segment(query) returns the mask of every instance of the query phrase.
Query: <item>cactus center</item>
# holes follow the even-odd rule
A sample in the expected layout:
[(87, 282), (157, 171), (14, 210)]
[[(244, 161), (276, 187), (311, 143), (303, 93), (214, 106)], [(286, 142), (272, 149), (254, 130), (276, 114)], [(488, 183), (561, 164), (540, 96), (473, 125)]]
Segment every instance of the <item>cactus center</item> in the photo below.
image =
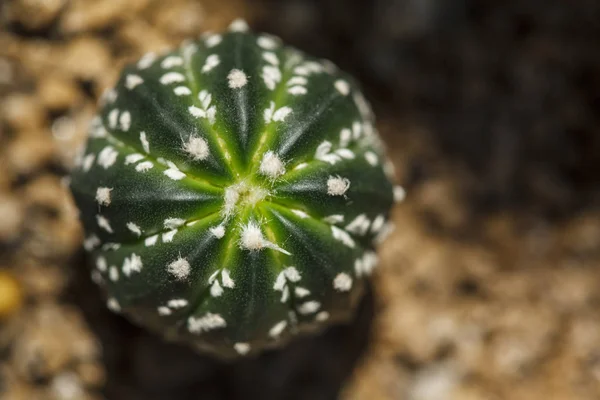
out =
[(253, 183), (251, 184), (244, 180), (226, 188), (224, 196), (224, 201), (223, 212), (227, 217), (238, 211), (236, 208), (254, 207), (270, 193), (267, 190), (258, 185)]

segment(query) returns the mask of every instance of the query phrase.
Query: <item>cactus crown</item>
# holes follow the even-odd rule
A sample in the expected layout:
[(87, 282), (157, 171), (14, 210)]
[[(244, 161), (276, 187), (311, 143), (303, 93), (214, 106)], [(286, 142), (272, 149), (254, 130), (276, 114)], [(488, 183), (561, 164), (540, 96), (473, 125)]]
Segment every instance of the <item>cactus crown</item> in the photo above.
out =
[(109, 308), (167, 336), (224, 356), (242, 355), (285, 342), (291, 335), (349, 318), (362, 291), (363, 280), (377, 263), (373, 245), (390, 230), (387, 218), (394, 196), (381, 144), (373, 127), (372, 111), (351, 78), (326, 61), (317, 60), (284, 45), (274, 36), (248, 34), (246, 24), (236, 20), (225, 34), (205, 34), (200, 40), (185, 42), (178, 50), (162, 56), (148, 54), (124, 69), (116, 88), (105, 94), (100, 114), (92, 123), (88, 142), (72, 174), (72, 189), (87, 235), (83, 246), (92, 254), (94, 280), (107, 288)]

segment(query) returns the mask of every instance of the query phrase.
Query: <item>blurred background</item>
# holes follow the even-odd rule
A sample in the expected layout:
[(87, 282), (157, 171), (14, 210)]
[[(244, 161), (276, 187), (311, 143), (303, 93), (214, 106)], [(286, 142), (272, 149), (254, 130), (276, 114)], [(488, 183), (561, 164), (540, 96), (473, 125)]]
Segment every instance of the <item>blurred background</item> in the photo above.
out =
[[(600, 2), (596, 0), (506, 0), (502, 1), (436, 0), (0, 0), (0, 400), (276, 399), (527, 400), (600, 399), (600, 50)], [(222, 30), (235, 18), (244, 17), (253, 29), (269, 32), (314, 55), (329, 58), (359, 79), (378, 116), (378, 126), (396, 168), (397, 182), (406, 188), (407, 199), (393, 211), (396, 229), (379, 251), (383, 262), (353, 324), (332, 328), (320, 336), (302, 339), (282, 350), (232, 364), (223, 364), (157, 338), (105, 310), (101, 295), (90, 280), (80, 245), (82, 236), (73, 203), (62, 181), (85, 134), (99, 95), (114, 83), (121, 66), (149, 51), (166, 49), (203, 32)]]

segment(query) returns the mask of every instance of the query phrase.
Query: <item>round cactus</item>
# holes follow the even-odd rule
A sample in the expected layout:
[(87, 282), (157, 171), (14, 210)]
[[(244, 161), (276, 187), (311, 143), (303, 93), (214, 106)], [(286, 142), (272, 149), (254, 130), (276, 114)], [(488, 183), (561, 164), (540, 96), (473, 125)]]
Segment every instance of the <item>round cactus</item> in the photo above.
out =
[(92, 279), (106, 288), (108, 307), (165, 336), (226, 357), (246, 354), (286, 342), (293, 335), (350, 318), (364, 286), (364, 281), (378, 261), (373, 247), (391, 229), (387, 219), (394, 197), (389, 170), (368, 104), (350, 77), (338, 70), (332, 63), (311, 58), (268, 35), (252, 35), (243, 21), (235, 21), (226, 34), (206, 34), (200, 40), (185, 42), (178, 50), (161, 56), (149, 54), (125, 68), (117, 85), (102, 98), (102, 109), (91, 125), (89, 138), (72, 174), (71, 186), (86, 233), (84, 245), (93, 263)]

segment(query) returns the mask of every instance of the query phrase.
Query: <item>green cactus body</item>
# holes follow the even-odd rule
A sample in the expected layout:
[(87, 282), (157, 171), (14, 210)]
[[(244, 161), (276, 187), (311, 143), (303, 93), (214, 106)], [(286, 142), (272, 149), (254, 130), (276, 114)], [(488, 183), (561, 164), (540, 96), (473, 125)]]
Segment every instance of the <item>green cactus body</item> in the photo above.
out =
[(236, 20), (228, 33), (205, 35), (199, 40), (185, 43), (177, 50), (162, 56), (149, 54), (125, 69), (115, 89), (103, 96), (101, 113), (92, 123), (88, 142), (72, 174), (71, 186), (87, 234), (83, 245), (91, 255), (94, 280), (106, 288), (108, 307), (155, 331), (225, 357), (247, 354), (285, 342), (293, 335), (350, 318), (368, 276), (377, 262), (374, 246), (390, 229), (387, 217), (395, 196), (381, 144), (374, 129), (370, 108), (350, 78), (329, 62), (316, 60), (282, 44), (273, 36), (249, 34), (244, 23)]

